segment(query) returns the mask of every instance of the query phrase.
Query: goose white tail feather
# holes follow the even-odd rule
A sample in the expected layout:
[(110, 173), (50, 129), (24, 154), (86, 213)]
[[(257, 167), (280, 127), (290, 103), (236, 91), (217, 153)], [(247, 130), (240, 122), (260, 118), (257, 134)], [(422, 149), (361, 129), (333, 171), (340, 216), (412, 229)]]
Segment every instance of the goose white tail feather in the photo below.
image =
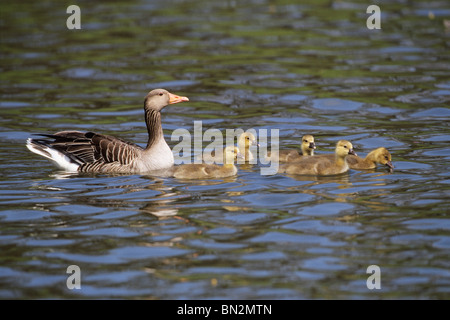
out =
[(78, 172), (79, 164), (73, 163), (69, 157), (54, 149), (44, 144), (40, 144), (33, 141), (33, 139), (29, 138), (26, 145), (28, 149), (32, 152), (42, 156), (52, 161), (59, 167), (69, 172)]

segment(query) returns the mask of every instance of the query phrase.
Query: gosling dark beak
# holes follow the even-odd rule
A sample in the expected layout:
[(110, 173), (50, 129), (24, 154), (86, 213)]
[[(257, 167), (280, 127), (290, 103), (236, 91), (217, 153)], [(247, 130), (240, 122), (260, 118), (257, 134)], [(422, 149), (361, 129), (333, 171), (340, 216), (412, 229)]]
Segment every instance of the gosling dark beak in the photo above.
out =
[(309, 145), (309, 148), (312, 149), (316, 149), (315, 143), (313, 142), (312, 141)]
[(351, 155), (357, 156), (357, 155), (354, 151), (353, 149), (349, 149), (349, 150), (348, 154)]
[(386, 163), (386, 167), (387, 166), (392, 169), (394, 168), (394, 166), (391, 161), (389, 161)]

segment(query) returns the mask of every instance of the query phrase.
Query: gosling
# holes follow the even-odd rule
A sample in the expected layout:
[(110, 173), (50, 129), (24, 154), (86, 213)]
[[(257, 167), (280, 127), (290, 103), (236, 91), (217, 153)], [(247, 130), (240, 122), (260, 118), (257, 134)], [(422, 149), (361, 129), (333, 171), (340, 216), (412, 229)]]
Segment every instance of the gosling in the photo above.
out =
[[(353, 155), (349, 155), (346, 159), (350, 169), (359, 170), (364, 170), (377, 168), (377, 164), (385, 165), (391, 169), (395, 168), (393, 167), (391, 155), (387, 149), (383, 147), (381, 147), (371, 151), (364, 159), (358, 156)], [(324, 157), (330, 160), (333, 159), (333, 155), (326, 154), (328, 155), (320, 155), (316, 157)]]
[(280, 150), (278, 154), (278, 159), (275, 152), (273, 155), (271, 152), (268, 152), (266, 156), (266, 161), (290, 162), (294, 162), (299, 160), (303, 157), (308, 156), (314, 156), (314, 149), (316, 149), (314, 138), (312, 135), (305, 135), (302, 137), (301, 150), (301, 155), (296, 149)]
[(237, 158), (243, 157), (240, 153), (238, 148), (234, 146), (226, 146), (223, 151), (225, 162), (223, 166), (215, 164), (185, 164), (174, 167), (173, 176), (178, 179), (194, 179), (217, 178), (224, 178), (236, 175), (237, 173), (237, 169), (234, 163)]
[(340, 140), (336, 146), (334, 159), (331, 160), (326, 157), (304, 157), (294, 163), (290, 163), (280, 166), (279, 171), (281, 173), (304, 175), (335, 175), (347, 172), (350, 169), (346, 159), (348, 155), (357, 155), (353, 150), (353, 144), (346, 140)]
[[(256, 137), (250, 132), (245, 132), (238, 137), (238, 143), (239, 153), (241, 154), (243, 159), (247, 162), (255, 159), (253, 154), (250, 150), (250, 146), (255, 146), (259, 147)], [(222, 159), (223, 155), (223, 151), (218, 149), (217, 155), (214, 150), (209, 154), (203, 155), (199, 155), (196, 159), (201, 159), (205, 162), (212, 162), (217, 159)]]
[(376, 168), (378, 164), (384, 165), (392, 169), (394, 168), (391, 155), (387, 149), (382, 147), (370, 151), (365, 158), (362, 158), (357, 156), (351, 155), (347, 157), (347, 163), (351, 169), (359, 170), (372, 169)]

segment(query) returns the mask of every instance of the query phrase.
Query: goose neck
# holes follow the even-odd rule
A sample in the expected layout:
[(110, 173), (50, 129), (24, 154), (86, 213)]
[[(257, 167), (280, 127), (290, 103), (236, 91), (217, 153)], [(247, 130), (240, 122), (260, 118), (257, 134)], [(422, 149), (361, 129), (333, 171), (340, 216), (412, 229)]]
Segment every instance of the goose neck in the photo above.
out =
[(336, 155), (335, 159), (336, 163), (338, 166), (342, 166), (346, 164), (346, 154), (345, 156), (337, 155)]
[(148, 137), (147, 150), (159, 140), (163, 138), (163, 132), (161, 122), (161, 116), (160, 112), (155, 110), (149, 109), (145, 109), (145, 120), (148, 132)]

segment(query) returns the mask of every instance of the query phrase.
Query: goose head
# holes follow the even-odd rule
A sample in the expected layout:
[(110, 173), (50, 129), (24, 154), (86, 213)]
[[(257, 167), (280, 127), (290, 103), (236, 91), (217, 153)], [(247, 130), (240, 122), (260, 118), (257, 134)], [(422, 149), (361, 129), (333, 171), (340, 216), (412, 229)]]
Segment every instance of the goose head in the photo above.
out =
[(189, 101), (188, 97), (179, 96), (171, 93), (164, 89), (154, 89), (147, 94), (144, 104), (146, 109), (156, 110), (157, 111), (161, 111), (166, 105), (173, 104), (185, 101)]
[(314, 154), (314, 149), (316, 148), (314, 140), (314, 137), (311, 135), (304, 135), (302, 138), (302, 142), (301, 146), (302, 154), (310, 156)]
[(358, 155), (353, 151), (353, 147), (352, 143), (346, 140), (339, 140), (336, 146), (335, 152), (337, 156), (341, 158), (345, 158), (348, 155)]
[(245, 133), (241, 134), (238, 140), (238, 145), (241, 151), (242, 150), (248, 150), (251, 145), (259, 146), (259, 144), (258, 144), (255, 136), (250, 132), (243, 132)]
[(380, 164), (385, 165), (392, 169), (395, 167), (392, 163), (392, 159), (391, 155), (387, 149), (383, 147), (380, 147), (370, 152), (366, 157), (373, 161)]
[(227, 165), (234, 164), (234, 163), (237, 158), (243, 158), (243, 155), (240, 153), (238, 148), (234, 146), (228, 146), (224, 148), (224, 156), (225, 164), (229, 164)]

